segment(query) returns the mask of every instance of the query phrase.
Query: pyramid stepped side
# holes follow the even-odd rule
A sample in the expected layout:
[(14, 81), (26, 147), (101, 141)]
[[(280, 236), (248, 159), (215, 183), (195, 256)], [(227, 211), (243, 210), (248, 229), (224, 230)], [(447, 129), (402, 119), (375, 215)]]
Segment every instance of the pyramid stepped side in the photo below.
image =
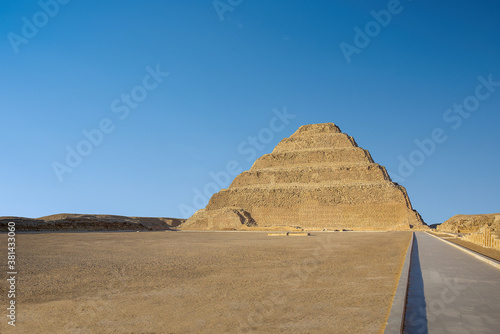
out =
[(274, 148), (273, 153), (292, 151), (297, 151), (308, 148), (309, 149), (313, 149), (342, 148), (348, 148), (357, 147), (357, 144), (353, 138), (343, 133), (320, 133), (318, 134), (312, 134), (308, 135), (304, 134), (297, 136), (292, 136), (288, 138), (285, 138)]
[(389, 175), (383, 166), (371, 162), (370, 164), (354, 166), (343, 166), (329, 167), (319, 166), (315, 167), (311, 166), (299, 167), (270, 168), (246, 171), (238, 175), (228, 188), (231, 189), (259, 185), (271, 185), (292, 183), (315, 184), (331, 184), (368, 183), (390, 181)]
[(381, 183), (376, 183), (355, 185), (351, 184), (347, 185), (313, 185), (287, 184), (273, 185), (264, 187), (258, 186), (250, 186), (242, 188), (224, 189), (213, 195), (206, 208), (210, 210), (222, 207), (240, 207), (250, 212), (254, 206), (285, 207), (290, 209), (296, 205), (313, 199), (317, 204), (324, 205), (349, 204), (355, 205), (362, 204), (393, 202), (406, 204), (405, 192), (401, 191), (400, 187), (392, 183)]
[(392, 182), (385, 168), (375, 163), (369, 152), (359, 147), (353, 138), (341, 132), (339, 128), (332, 123), (301, 126), (291, 137), (282, 140), (272, 152), (257, 159), (249, 171), (245, 171), (236, 177), (228, 189), (224, 189), (213, 195), (205, 209), (200, 210), (182, 226), (187, 229), (240, 229), (297, 226), (308, 229), (390, 230), (425, 226), (419, 214), (413, 210), (405, 188)]
[(261, 187), (253, 187), (230, 189), (223, 190), (213, 196), (206, 208), (207, 211), (225, 207), (237, 207), (251, 214), (252, 218), (262, 227), (270, 227), (279, 225), (286, 226), (299, 225), (303, 228), (309, 229), (336, 228), (346, 228), (354, 230), (375, 230), (404, 229), (418, 220), (416, 213), (408, 208), (409, 203), (404, 188), (390, 183), (375, 183), (375, 184), (332, 186), (298, 186), (288, 185)]
[(317, 149), (306, 149), (299, 151), (282, 152), (266, 154), (256, 160), (250, 170), (255, 170), (274, 167), (278, 168), (286, 166), (301, 165), (334, 165), (363, 164), (374, 163), (368, 151), (358, 147), (353, 147), (351, 148), (341, 148)]

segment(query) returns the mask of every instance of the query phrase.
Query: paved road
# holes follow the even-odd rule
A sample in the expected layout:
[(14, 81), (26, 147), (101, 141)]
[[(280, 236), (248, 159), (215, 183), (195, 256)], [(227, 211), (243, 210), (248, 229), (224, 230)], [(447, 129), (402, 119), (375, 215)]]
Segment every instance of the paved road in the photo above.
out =
[(423, 232), (416, 232), (412, 257), (412, 263), (410, 271), (410, 280), (404, 333), (432, 334), (436, 333), (465, 334), (500, 333), (500, 270), (483, 262), (464, 252), (438, 239)]

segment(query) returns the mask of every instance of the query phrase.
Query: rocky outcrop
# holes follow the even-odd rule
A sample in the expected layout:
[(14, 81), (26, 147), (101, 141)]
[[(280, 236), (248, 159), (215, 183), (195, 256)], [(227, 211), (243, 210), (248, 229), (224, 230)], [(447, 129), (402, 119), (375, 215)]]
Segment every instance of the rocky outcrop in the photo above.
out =
[(456, 215), (452, 217), (436, 227), (436, 230), (441, 232), (462, 233), (476, 233), (481, 231), (485, 227), (489, 227), (494, 234), (500, 235), (500, 212), (495, 214), (488, 214), (466, 215)]
[(235, 230), (240, 229), (243, 227), (253, 227), (257, 226), (255, 222), (248, 212), (236, 207), (222, 207), (224, 208), (212, 210), (208, 212), (204, 209), (198, 210), (193, 216), (191, 222), (182, 225), (182, 228), (188, 228), (192, 224), (194, 229), (200, 228), (210, 230)]
[(32, 219), (20, 217), (0, 217), (0, 231), (7, 231), (6, 227), (9, 222), (16, 222), (16, 231), (41, 231), (106, 231), (139, 230), (145, 231), (160, 230), (169, 230), (178, 226), (185, 221), (185, 219), (167, 218), (131, 217), (111, 215), (92, 215), (70, 214), (58, 214), (54, 215)]
[[(353, 138), (341, 132), (339, 128), (332, 123), (301, 126), (291, 137), (283, 139), (272, 152), (257, 159), (249, 171), (245, 171), (236, 177), (229, 187), (213, 195), (206, 208), (195, 213), (185, 224), (181, 225), (181, 229), (237, 229), (272, 228), (278, 226), (300, 226), (305, 229), (394, 230), (403, 230), (413, 228), (427, 228), (420, 216), (412, 207), (405, 188), (391, 181), (386, 169), (374, 162), (369, 152), (359, 147)], [(240, 216), (246, 217), (243, 221)]]

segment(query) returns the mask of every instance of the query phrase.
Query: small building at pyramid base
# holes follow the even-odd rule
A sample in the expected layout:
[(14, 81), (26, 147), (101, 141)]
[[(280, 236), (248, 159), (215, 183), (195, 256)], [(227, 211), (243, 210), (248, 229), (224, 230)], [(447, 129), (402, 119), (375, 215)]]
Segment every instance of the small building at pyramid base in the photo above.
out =
[(369, 152), (359, 147), (353, 138), (344, 133), (333, 123), (303, 125), (291, 136), (282, 140), (272, 152), (257, 159), (249, 171), (245, 171), (236, 177), (229, 187), (213, 195), (205, 209), (199, 210), (179, 228), (186, 230), (287, 230), (294, 229), (317, 230), (403, 230), (427, 228), (417, 211), (413, 210), (405, 188), (391, 181), (386, 169), (374, 162)]

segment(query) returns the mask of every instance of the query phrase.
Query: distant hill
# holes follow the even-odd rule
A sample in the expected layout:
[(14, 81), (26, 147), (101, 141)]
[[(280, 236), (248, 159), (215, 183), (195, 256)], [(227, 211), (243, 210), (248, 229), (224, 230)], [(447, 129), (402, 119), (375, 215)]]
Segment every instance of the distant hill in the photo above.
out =
[(460, 233), (472, 233), (479, 232), (482, 228), (486, 227), (490, 227), (495, 234), (500, 234), (500, 213), (494, 213), (492, 214), (461, 215), (456, 215), (452, 217), (443, 223), (436, 227), (437, 231), (445, 232)]
[(6, 225), (10, 222), (16, 222), (16, 231), (78, 231), (111, 231), (134, 230), (150, 231), (155, 230), (170, 230), (178, 226), (183, 223), (185, 219), (154, 217), (132, 217), (112, 215), (71, 214), (62, 213), (38, 218), (10, 217), (0, 217), (0, 231), (7, 231)]

